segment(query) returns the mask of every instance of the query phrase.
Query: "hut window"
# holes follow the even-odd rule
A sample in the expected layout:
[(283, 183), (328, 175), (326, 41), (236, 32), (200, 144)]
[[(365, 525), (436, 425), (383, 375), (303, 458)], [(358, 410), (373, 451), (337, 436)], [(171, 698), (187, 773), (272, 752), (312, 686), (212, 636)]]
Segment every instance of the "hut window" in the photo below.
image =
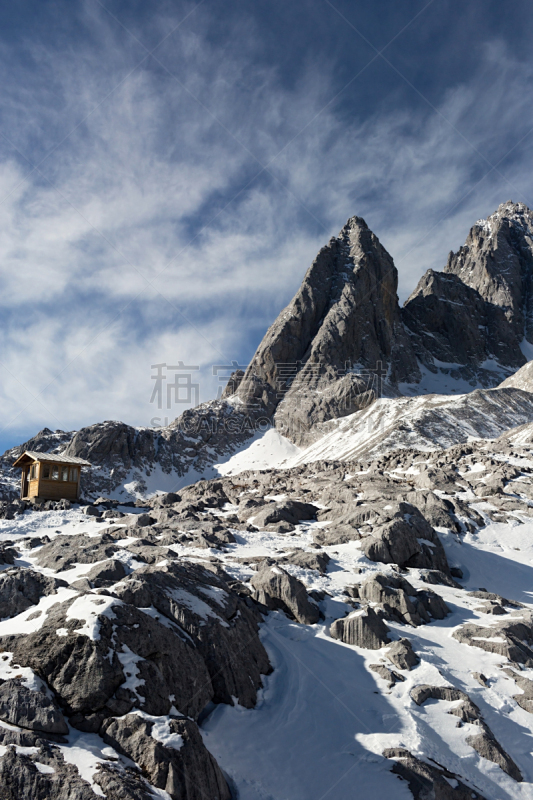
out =
[(36, 475), (36, 465), (34, 464), (32, 464), (30, 471), (30, 479), (35, 479)]
[(48, 465), (44, 465), (43, 468), (43, 478), (45, 479), (49, 479), (50, 477), (50, 466)]
[(78, 476), (78, 472), (77, 468), (71, 468), (70, 471), (70, 481), (73, 482), (77, 482)]
[(64, 481), (68, 481), (68, 477), (69, 471), (68, 467), (63, 467), (62, 470), (62, 480)]
[(59, 478), (59, 469), (57, 466), (53, 466), (52, 469), (52, 479), (54, 480), (58, 480)]

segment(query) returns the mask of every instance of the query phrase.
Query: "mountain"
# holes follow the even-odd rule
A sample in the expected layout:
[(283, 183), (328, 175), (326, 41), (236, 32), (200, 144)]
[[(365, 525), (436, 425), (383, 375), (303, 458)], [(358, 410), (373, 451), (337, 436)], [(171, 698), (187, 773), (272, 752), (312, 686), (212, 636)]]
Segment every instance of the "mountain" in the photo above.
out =
[[(533, 340), (533, 214), (524, 204), (508, 202), (499, 206), (496, 212), (473, 226), (463, 247), (456, 253), (450, 253), (444, 272), (440, 273), (429, 270), (422, 278), (402, 310), (402, 318), (409, 333), (422, 370), (426, 372), (434, 390), (443, 391), (442, 385), (455, 383), (464, 390), (476, 386), (493, 386), (522, 365), (533, 352), (530, 347)], [(427, 381), (409, 388), (412, 393), (418, 393)]]
[(332, 238), (319, 253), (306, 275), (296, 296), (268, 330), (234, 394), (245, 404), (260, 402), (268, 415), (274, 415), (275, 426), (296, 443), (300, 443), (312, 425), (332, 418), (346, 415), (370, 403), (377, 394), (376, 371), (380, 362), (384, 369), (383, 381), (386, 391), (397, 393), (398, 383), (415, 380), (419, 373), (412, 345), (402, 323), (397, 294), (398, 274), (392, 258), (360, 217), (352, 217), (336, 238)]
[(346, 416), (372, 403), (377, 394), (386, 396), (438, 393), (448, 394), (495, 386), (526, 362), (525, 353), (533, 340), (533, 214), (525, 205), (510, 202), (501, 205), (492, 216), (473, 225), (465, 245), (456, 254), (450, 253), (444, 272), (427, 271), (402, 309), (398, 303), (397, 290), (398, 274), (392, 258), (360, 217), (354, 217), (319, 253), (292, 302), (283, 310), (266, 334), (244, 376), (240, 376), (234, 395), (246, 405), (255, 402), (272, 415), (277, 429), (298, 445), (308, 445), (315, 437), (314, 427), (330, 419)]
[(295, 465), (316, 461), (352, 461), (360, 459), (373, 459), (392, 452), (407, 449), (418, 451), (434, 451), (478, 439), (495, 439), (511, 429), (533, 423), (533, 394), (520, 389), (503, 387), (489, 390), (478, 390), (461, 396), (428, 395), (409, 398), (379, 399), (370, 407), (343, 418), (324, 423), (319, 429), (320, 437), (289, 462)]
[[(393, 402), (395, 398), (431, 395), (456, 395), (496, 387), (522, 367), (533, 352), (533, 214), (524, 204), (508, 202), (472, 227), (464, 246), (450, 254), (444, 272), (427, 271), (402, 309), (397, 298), (398, 274), (392, 258), (362, 218), (354, 216), (319, 252), (292, 301), (279, 315), (265, 335), (246, 371), (232, 374), (221, 399), (205, 403), (184, 413), (166, 428), (136, 428), (117, 421), (98, 423), (71, 434), (39, 434), (30, 449), (57, 447), (64, 453), (89, 460), (94, 466), (83, 478), (83, 491), (89, 496), (146, 496), (159, 489), (174, 490), (203, 476), (217, 474), (217, 464), (226, 463), (234, 454), (254, 444), (260, 431), (272, 425), (288, 445), (305, 450), (333, 431), (335, 419), (350, 418), (342, 430), (350, 431), (350, 441), (366, 436), (379, 437), (377, 431), (355, 431), (357, 423), (396, 418), (399, 440), (414, 443), (419, 435), (421, 446), (463, 440), (470, 413), (473, 436), (527, 422), (527, 401), (513, 394), (513, 412), (507, 421), (501, 406), (487, 395), (476, 395), (448, 408), (452, 418), (460, 408), (464, 422), (441, 434), (432, 422), (447, 401), (433, 400), (411, 404), (423, 416), (406, 436), (409, 403)], [(20, 448), (16, 448), (2, 456), (1, 492), (5, 498), (16, 494), (18, 477), (9, 468)], [(480, 403), (495, 423), (478, 424)], [(380, 398), (387, 399), (368, 415), (355, 416)], [(394, 426), (387, 435), (395, 439)]]

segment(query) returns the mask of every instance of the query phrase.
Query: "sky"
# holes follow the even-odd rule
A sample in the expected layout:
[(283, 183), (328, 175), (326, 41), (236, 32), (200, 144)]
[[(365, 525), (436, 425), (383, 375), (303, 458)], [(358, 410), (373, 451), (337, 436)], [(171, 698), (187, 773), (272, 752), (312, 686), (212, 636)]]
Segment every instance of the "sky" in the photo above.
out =
[[(354, 215), (362, 216), (392, 255), (399, 272), (399, 297), (403, 303), (427, 268), (443, 269), (449, 252), (462, 245), (472, 224), (509, 199), (533, 206), (533, 52), (533, 6), (522, 0), (504, 6), (495, 0), (402, 0), (227, 0), (124, 2), (117, 0), (26, 0), (0, 6), (0, 450), (22, 442), (42, 428), (72, 430), (110, 418), (152, 427), (177, 417), (189, 404), (214, 398), (230, 372), (216, 368), (247, 365), (267, 328), (293, 296), (318, 250)], [(180, 375), (181, 392), (159, 395), (156, 364), (169, 385)]]

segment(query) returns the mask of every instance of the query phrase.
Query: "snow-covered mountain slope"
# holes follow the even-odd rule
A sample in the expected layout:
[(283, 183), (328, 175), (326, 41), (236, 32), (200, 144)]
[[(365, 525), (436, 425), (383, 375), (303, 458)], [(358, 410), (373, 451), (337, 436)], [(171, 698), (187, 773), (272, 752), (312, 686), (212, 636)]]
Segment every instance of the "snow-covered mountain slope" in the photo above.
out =
[(494, 439), (510, 429), (533, 421), (533, 394), (515, 388), (499, 389), (479, 390), (462, 396), (431, 395), (408, 398), (380, 399), (367, 409), (344, 418), (327, 423), (316, 431), (318, 439), (314, 444), (305, 449), (289, 463), (295, 465), (320, 460), (340, 461), (371, 458), (399, 449), (410, 448), (423, 451), (444, 448), (473, 439)]
[(499, 388), (517, 388), (526, 391), (533, 392), (533, 361), (529, 361), (515, 373), (502, 382)]
[(22, 800), (25, 791), (55, 800), (203, 800), (245, 800), (352, 800), (357, 797), (391, 800), (533, 800), (531, 741), (533, 732), (533, 460), (531, 450), (499, 441), (467, 444), (428, 453), (401, 450), (365, 464), (316, 462), (288, 469), (255, 471), (195, 484), (177, 494), (161, 496), (138, 514), (110, 502), (85, 515), (78, 509), (25, 512), (0, 521), (0, 590), (3, 613), (0, 622), (0, 785)]

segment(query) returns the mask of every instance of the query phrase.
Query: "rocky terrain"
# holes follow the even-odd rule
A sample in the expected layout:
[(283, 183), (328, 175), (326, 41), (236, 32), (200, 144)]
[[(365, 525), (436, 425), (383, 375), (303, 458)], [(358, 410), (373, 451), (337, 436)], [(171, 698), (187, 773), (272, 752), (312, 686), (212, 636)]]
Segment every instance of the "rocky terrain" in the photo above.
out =
[[(507, 203), (473, 227), (464, 247), (450, 257), (443, 273), (428, 271), (403, 308), (398, 305), (395, 263), (362, 219), (355, 216), (319, 253), (295, 297), (270, 328), (246, 372), (234, 373), (222, 398), (186, 412), (165, 429), (139, 429), (112, 420), (71, 432), (44, 430), (0, 458), (0, 800), (150, 800), (310, 800), (366, 798), (432, 800), (533, 800), (530, 738), (533, 734), (533, 409), (532, 328), (533, 213), (521, 204)], [(69, 454), (89, 460), (80, 503), (18, 501), (18, 476), (11, 465), (24, 450)]]
[(372, 797), (531, 798), (533, 784), (528, 737), (533, 733), (533, 605), (530, 594), (533, 551), (533, 463), (530, 446), (513, 444), (514, 432), (495, 441), (481, 440), (423, 453), (403, 448), (366, 461), (319, 461), (283, 469), (248, 471), (218, 480), (200, 481), (176, 493), (158, 494), (143, 507), (131, 508), (103, 498), (85, 508), (56, 502), (37, 510), (16, 502), (4, 506), (0, 529), (2, 570), (0, 574), (0, 781), (5, 797), (141, 799), (154, 798), (319, 798), (335, 784), (334, 797)]

